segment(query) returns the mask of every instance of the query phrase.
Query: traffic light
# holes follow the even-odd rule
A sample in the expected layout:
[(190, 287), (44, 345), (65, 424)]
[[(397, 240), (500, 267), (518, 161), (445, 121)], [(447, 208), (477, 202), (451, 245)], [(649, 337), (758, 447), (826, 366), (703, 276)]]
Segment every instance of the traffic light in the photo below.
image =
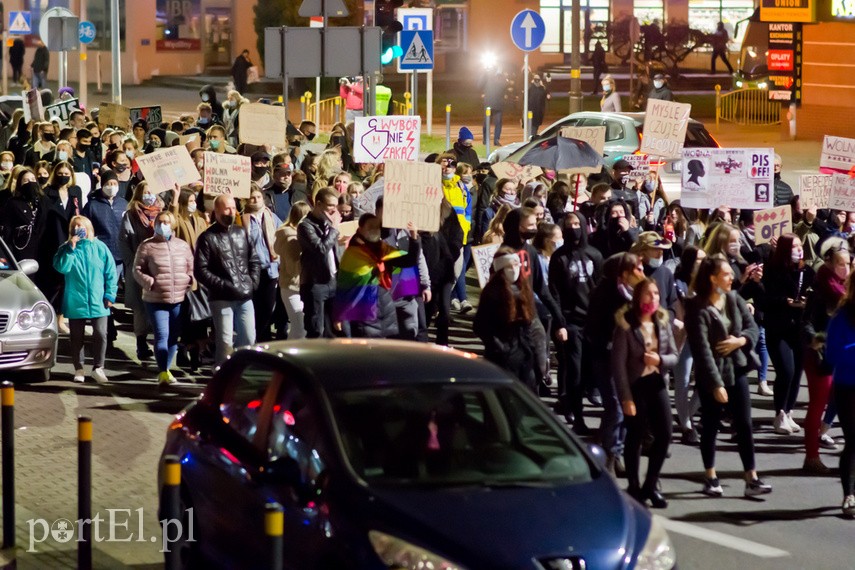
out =
[(396, 9), (403, 6), (405, 0), (377, 0), (375, 3), (375, 25), (382, 29), (381, 63), (388, 66), (396, 57), (403, 55), (403, 51), (398, 44), (398, 35), (403, 29), (401, 22), (397, 21), (395, 13)]

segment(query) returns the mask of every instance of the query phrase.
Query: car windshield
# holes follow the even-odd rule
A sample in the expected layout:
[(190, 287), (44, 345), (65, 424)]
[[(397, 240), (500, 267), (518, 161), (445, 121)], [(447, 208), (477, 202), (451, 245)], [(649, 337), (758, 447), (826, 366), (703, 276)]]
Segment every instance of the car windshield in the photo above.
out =
[(514, 386), (491, 386), (454, 383), (438, 383), (351, 390), (335, 393), (331, 398), (335, 417), (347, 459), (357, 475), (370, 485), (385, 486), (478, 486), (549, 485), (582, 483), (592, 479), (592, 467), (577, 445), (548, 412), (520, 394)]
[(2, 239), (0, 239), (0, 271), (13, 271), (17, 270), (17, 266), (13, 257), (6, 246)]

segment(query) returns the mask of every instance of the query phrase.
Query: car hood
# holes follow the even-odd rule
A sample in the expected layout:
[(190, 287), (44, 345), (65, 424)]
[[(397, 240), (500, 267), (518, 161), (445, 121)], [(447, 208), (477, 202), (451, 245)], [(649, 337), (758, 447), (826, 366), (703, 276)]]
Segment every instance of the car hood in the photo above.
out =
[(604, 475), (587, 483), (555, 487), (530, 487), (496, 488), (467, 487), (445, 490), (428, 489), (422, 490), (381, 489), (373, 491), (376, 506), (388, 516), (388, 528), (376, 528), (417, 544), (469, 568), (534, 568), (533, 561), (578, 556), (584, 558), (589, 568), (624, 568), (626, 557), (634, 558), (638, 545), (643, 544), (650, 524), (649, 519)]
[(27, 276), (21, 272), (17, 271), (10, 272), (6, 271), (0, 271), (0, 299), (2, 299), (2, 305), (0, 305), (0, 310), (10, 310), (14, 311), (31, 308), (36, 302), (45, 300), (44, 296), (41, 292)]

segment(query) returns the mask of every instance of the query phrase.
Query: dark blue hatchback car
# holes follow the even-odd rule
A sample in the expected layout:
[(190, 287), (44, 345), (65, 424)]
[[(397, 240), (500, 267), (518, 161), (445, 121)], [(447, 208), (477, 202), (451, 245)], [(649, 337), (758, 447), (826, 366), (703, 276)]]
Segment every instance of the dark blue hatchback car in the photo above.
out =
[(182, 511), (193, 517), (194, 541), (179, 544), (185, 567), (269, 568), (264, 523), (264, 505), (274, 500), (284, 506), (286, 569), (537, 569), (667, 569), (675, 566), (675, 552), (664, 529), (643, 508), (623, 494), (594, 457), (532, 393), (501, 370), (474, 355), (432, 345), (384, 341), (314, 340), (278, 343), (237, 351), (216, 373), (201, 398), (176, 417), (169, 430), (163, 455), (178, 455), (182, 461)]

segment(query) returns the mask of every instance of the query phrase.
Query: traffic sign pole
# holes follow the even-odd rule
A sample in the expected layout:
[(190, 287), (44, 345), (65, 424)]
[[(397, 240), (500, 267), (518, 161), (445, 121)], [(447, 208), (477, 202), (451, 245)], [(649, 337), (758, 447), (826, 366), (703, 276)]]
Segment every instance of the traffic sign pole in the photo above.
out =
[(529, 124), (526, 119), (529, 109), (529, 53), (539, 48), (544, 40), (546, 27), (543, 19), (538, 12), (527, 9), (516, 14), (511, 23), (510, 30), (511, 38), (516, 47), (524, 52), (524, 105), (522, 123), (523, 121), (524, 140), (528, 141), (530, 134)]
[(524, 135), (523, 140), (527, 142), (529, 139), (530, 134), (529, 129), (529, 122), (525, 119), (529, 109), (529, 53), (525, 51), (524, 60), (524, 96), (523, 121)]
[[(88, 68), (87, 41), (82, 41), (82, 37), (79, 49), (79, 84), (78, 95), (80, 104), (83, 108), (88, 109)], [(89, 29), (86, 25), (87, 21), (87, 2), (83, 0), (79, 3), (80, 20), (79, 31), (79, 36), (83, 36), (83, 30)]]
[(119, 0), (111, 0), (110, 6), (111, 10), (111, 42), (112, 64), (112, 102), (118, 104), (122, 104), (122, 92), (120, 36), (119, 9)]

